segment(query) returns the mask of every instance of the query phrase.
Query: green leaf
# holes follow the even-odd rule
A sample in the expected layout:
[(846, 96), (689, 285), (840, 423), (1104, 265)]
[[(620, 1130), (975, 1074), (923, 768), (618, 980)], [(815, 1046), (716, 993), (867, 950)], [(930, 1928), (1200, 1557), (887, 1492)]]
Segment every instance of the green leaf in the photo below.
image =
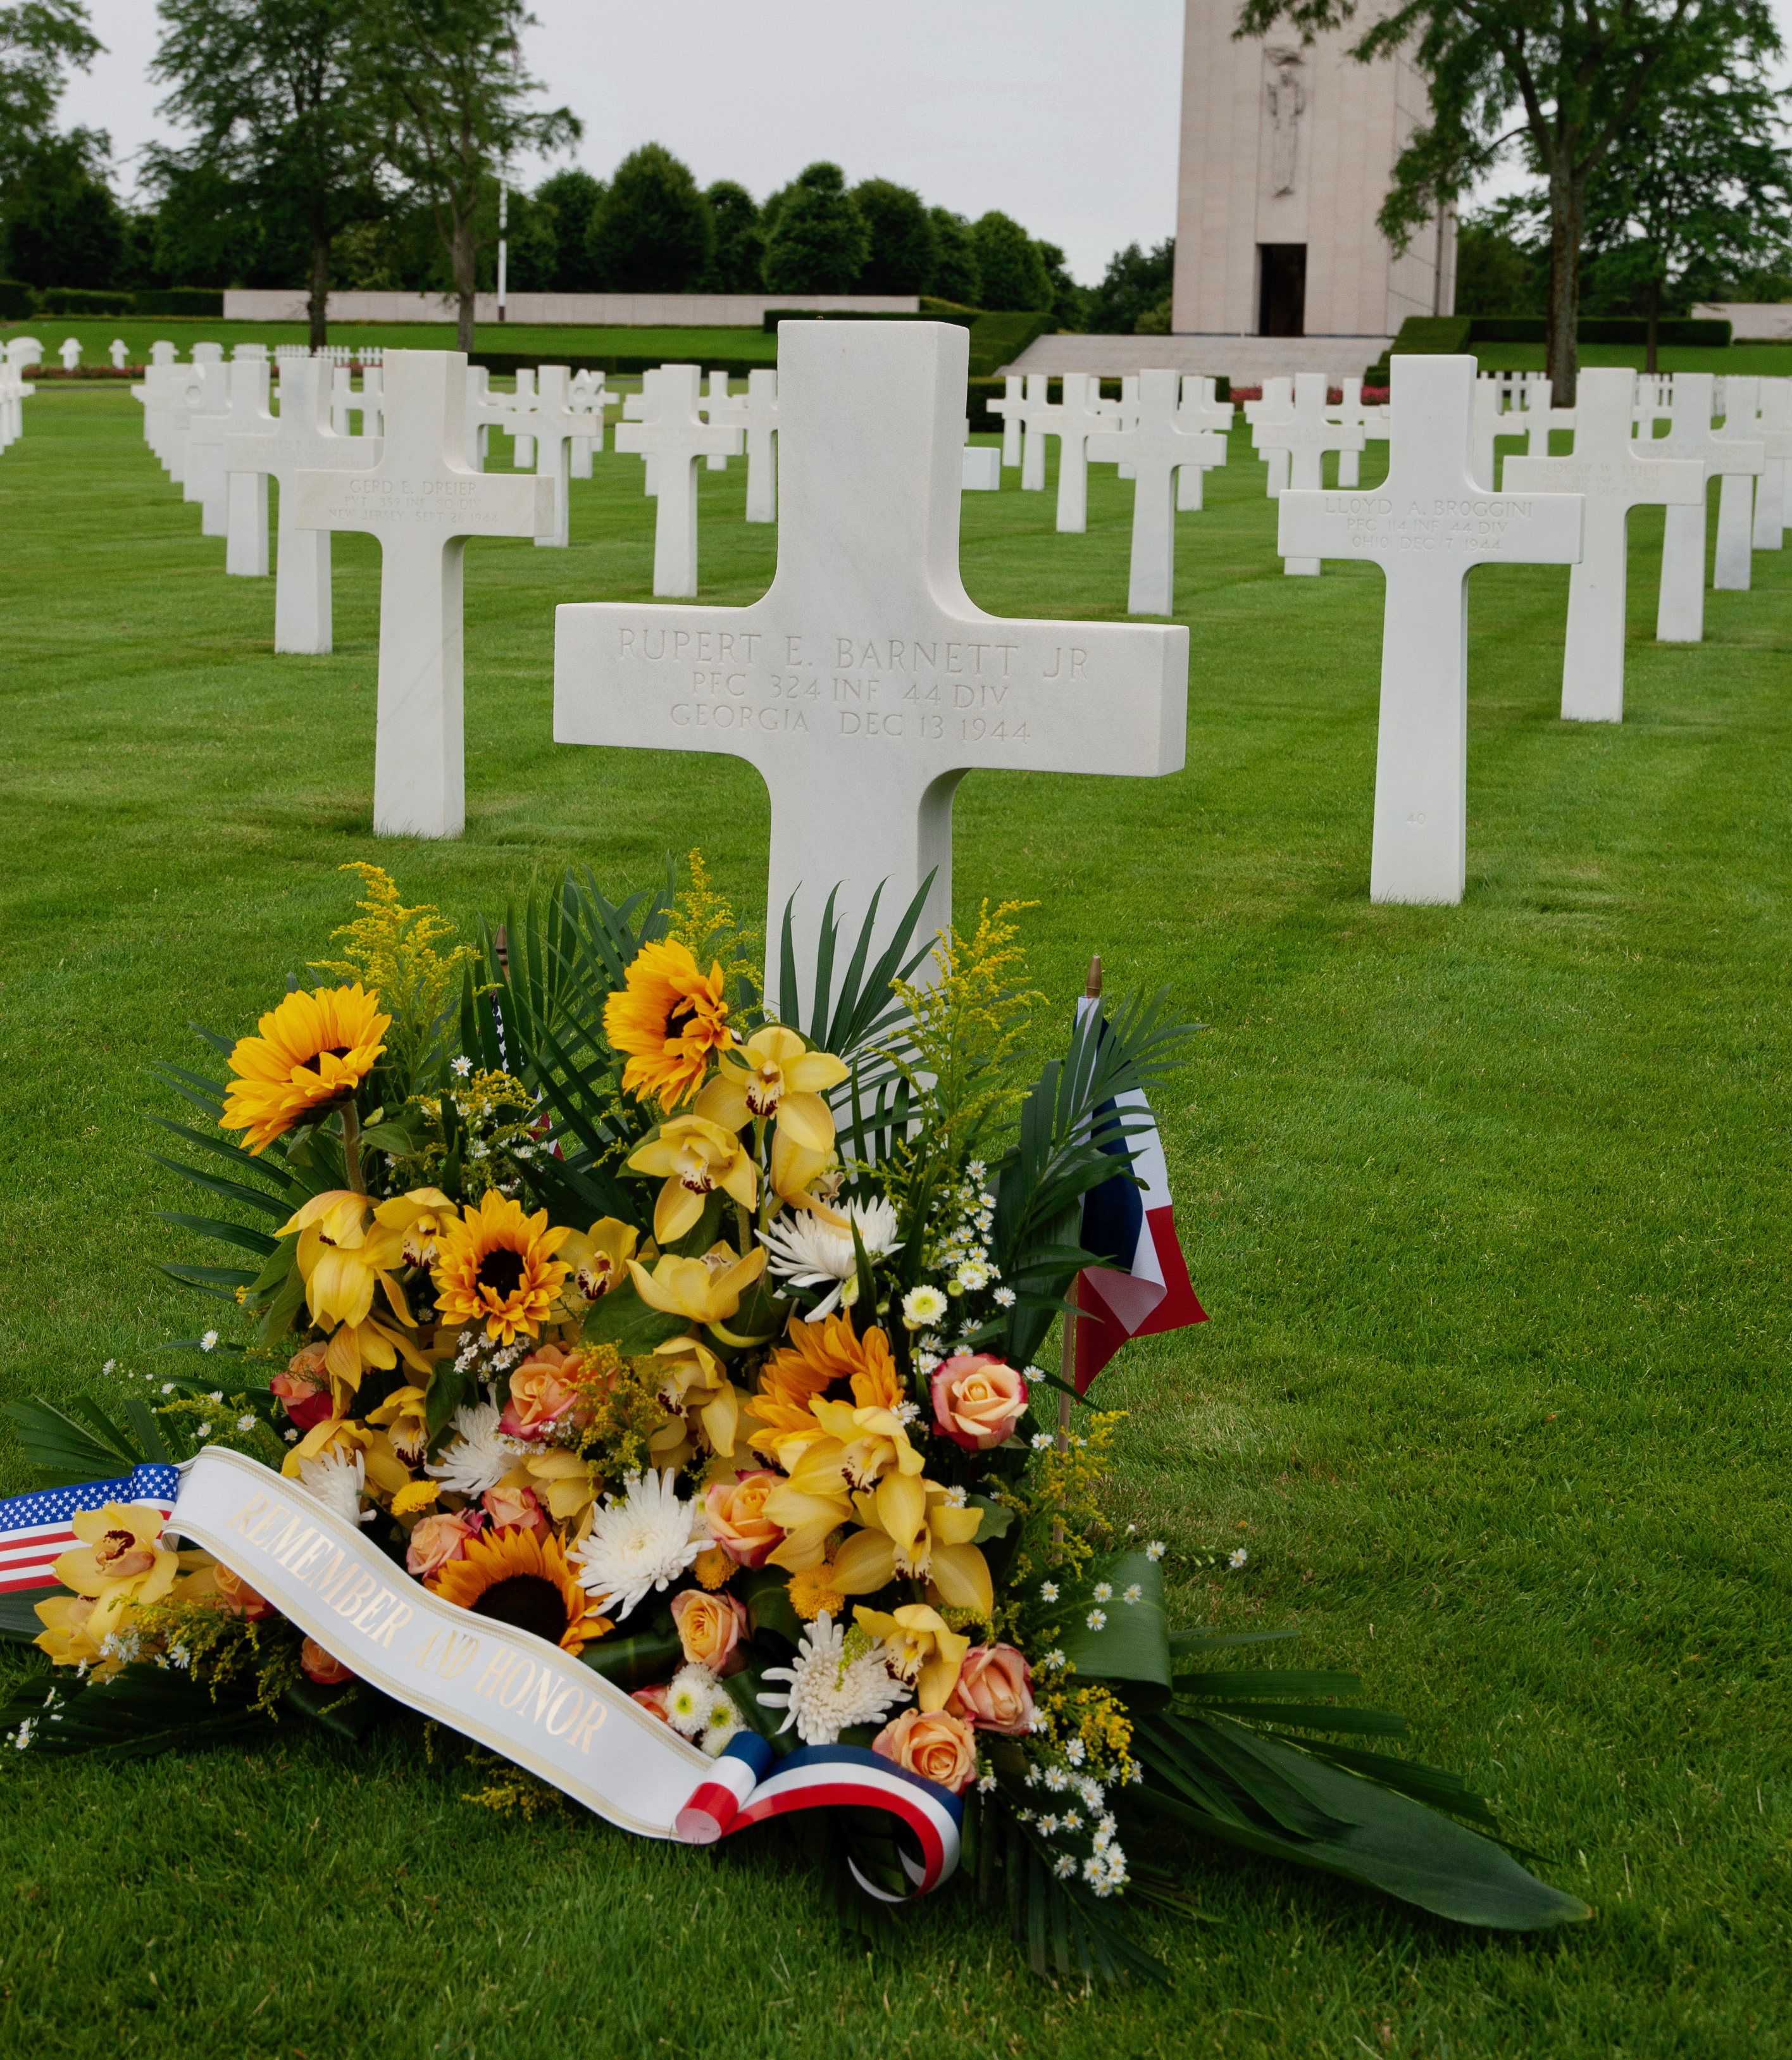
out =
[(83, 1423), (38, 1398), (5, 1404), (4, 1414), (14, 1423), (35, 1485), (43, 1487), (76, 1485), (125, 1476), (144, 1456), (123, 1427), (110, 1422), (93, 1402), (86, 1398), (70, 1404), (86, 1419)]
[(1016, 1512), (1007, 1506), (996, 1502), (986, 1495), (973, 1494), (968, 1497), (968, 1505), (982, 1511), (982, 1520), (974, 1543), (981, 1547), (1007, 1537), (1016, 1518)]
[(752, 1635), (756, 1635), (761, 1630), (771, 1631), (794, 1647), (800, 1644), (804, 1627), (790, 1601), (788, 1593), (788, 1575), (778, 1569), (766, 1567), (745, 1574), (735, 1583), (734, 1591), (748, 1609)]
[(34, 1610), (37, 1603), (69, 1595), (75, 1592), (52, 1581), (40, 1587), (0, 1594), (0, 1640), (27, 1645), (33, 1644), (45, 1627)]
[(433, 1451), (455, 1413), (466, 1399), (475, 1382), (472, 1372), (457, 1370), (449, 1360), (437, 1363), (427, 1391), (425, 1423), (427, 1447)]
[(278, 1241), (265, 1233), (229, 1221), (190, 1216), (174, 1212), (156, 1211), (157, 1219), (173, 1226), (231, 1244), (263, 1258), (276, 1251)]
[(588, 1343), (611, 1343), (624, 1357), (648, 1355), (661, 1343), (689, 1331), (689, 1319), (657, 1311), (642, 1300), (631, 1280), (612, 1289), (591, 1307), (585, 1319), (582, 1335)]
[(126, 1416), (149, 1462), (166, 1465), (173, 1463), (173, 1458), (166, 1444), (160, 1427), (146, 1402), (139, 1396), (127, 1397), (125, 1405)]
[(626, 1691), (665, 1681), (682, 1663), (682, 1645), (676, 1631), (649, 1630), (620, 1638), (613, 1635), (585, 1647), (579, 1657), (584, 1664)]
[[(1168, 1693), (1172, 1683), (1161, 1567), (1140, 1550), (1097, 1555), (1088, 1562), (1080, 1578), (1049, 1570), (1040, 1577), (1059, 1587), (1058, 1600), (1048, 1603), (1036, 1589), (1026, 1606), (1025, 1620), (1031, 1634), (1061, 1649), (1081, 1676), (1145, 1683)], [(1135, 1603), (1124, 1601), (1125, 1594), (1135, 1585), (1140, 1594)], [(1106, 1600), (1098, 1599), (1093, 1591), (1100, 1585), (1112, 1590)], [(1104, 1619), (1099, 1628), (1092, 1628), (1088, 1620), (1092, 1613)]]
[[(1284, 1740), (1260, 1736), (1226, 1719), (1143, 1717), (1135, 1728), (1136, 1745), (1145, 1768), (1144, 1783), (1120, 1791), (1122, 1806), (1147, 1821), (1168, 1818), (1246, 1848), (1359, 1882), (1455, 1922), (1516, 1930), (1542, 1928), (1590, 1916), (1582, 1902), (1535, 1878), (1499, 1845), (1410, 1798)], [(1223, 1798), (1227, 1807), (1213, 1807), (1195, 1799), (1205, 1787)], [(1309, 1829), (1290, 1821), (1304, 1816)]]
[(285, 1220), (293, 1212), (289, 1202), (284, 1198), (219, 1176), (210, 1174), (188, 1164), (151, 1152), (145, 1156), (155, 1164), (173, 1172), (192, 1184), (228, 1200), (261, 1211), (277, 1222)]

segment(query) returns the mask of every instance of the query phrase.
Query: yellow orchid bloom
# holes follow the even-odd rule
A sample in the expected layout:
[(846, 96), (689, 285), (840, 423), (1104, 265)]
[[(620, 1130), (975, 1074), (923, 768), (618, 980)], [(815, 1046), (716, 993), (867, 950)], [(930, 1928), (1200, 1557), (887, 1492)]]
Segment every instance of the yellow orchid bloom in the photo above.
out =
[(704, 1088), (693, 1107), (696, 1114), (736, 1132), (752, 1121), (776, 1118), (778, 1131), (800, 1149), (825, 1153), (832, 1149), (836, 1132), (834, 1118), (821, 1092), (847, 1079), (850, 1069), (833, 1054), (809, 1049), (798, 1033), (780, 1025), (769, 1025), (758, 1031), (744, 1046), (722, 1054), (716, 1076)]
[(892, 1474), (881, 1479), (875, 1491), (852, 1496), (854, 1513), (863, 1528), (845, 1540), (836, 1558), (836, 1587), (846, 1595), (876, 1593), (898, 1575), (928, 1581), (930, 1600), (988, 1615), (993, 1609), (992, 1583), (985, 1558), (972, 1543), (981, 1524), (980, 1510), (948, 1503), (943, 1485), (908, 1474)]
[(172, 1587), (180, 1568), (179, 1555), (159, 1543), (165, 1519), (159, 1511), (143, 1505), (109, 1503), (102, 1510), (76, 1511), (70, 1525), (80, 1544), (58, 1557), (53, 1569), (57, 1580), (85, 1599), (88, 1610), (85, 1627), (86, 1635), (98, 1646), (115, 1629), (127, 1604), (146, 1604), (162, 1600)]
[[(733, 1456), (740, 1411), (748, 1398), (728, 1381), (720, 1360), (701, 1341), (692, 1335), (665, 1340), (656, 1348), (655, 1357), (665, 1363), (666, 1379), (661, 1390), (661, 1399), (680, 1413), (670, 1427), (683, 1427), (678, 1443), (682, 1445), (690, 1418), (695, 1416), (702, 1427), (712, 1451), (727, 1459)], [(657, 1466), (671, 1463), (657, 1456), (663, 1440), (657, 1432), (653, 1440)]]
[(593, 1504), (597, 1489), (590, 1463), (576, 1453), (560, 1447), (549, 1447), (529, 1455), (523, 1463), (531, 1485), (545, 1502), (553, 1521), (561, 1524), (576, 1523)]
[(924, 1461), (909, 1443), (900, 1419), (891, 1411), (817, 1399), (811, 1403), (811, 1421), (805, 1432), (775, 1434), (771, 1442), (778, 1463), (790, 1475), (766, 1496), (765, 1514), (788, 1535), (771, 1556), (772, 1562), (796, 1572), (818, 1564), (828, 1533), (852, 1520), (854, 1487), (881, 1494), (896, 1480), (919, 1480)]
[(763, 1507), (766, 1518), (784, 1531), (784, 1537), (769, 1555), (768, 1563), (795, 1574), (820, 1567), (828, 1559), (827, 1545), (831, 1535), (851, 1519), (851, 1499), (846, 1495), (806, 1494), (784, 1481), (768, 1492)]
[(768, 1183), (778, 1201), (788, 1206), (815, 1212), (837, 1228), (843, 1228), (848, 1220), (808, 1191), (836, 1162), (832, 1148), (817, 1151), (800, 1144), (781, 1128), (773, 1133)]
[(375, 1435), (373, 1429), (365, 1423), (339, 1413), (316, 1423), (288, 1451), (281, 1468), (282, 1474), (288, 1478), (299, 1479), (301, 1461), (318, 1458), (329, 1451), (339, 1449), (350, 1456), (357, 1451), (365, 1451)]
[(666, 1176), (655, 1208), (654, 1236), (662, 1245), (676, 1241), (699, 1222), (707, 1195), (720, 1188), (743, 1208), (752, 1210), (757, 1198), (757, 1169), (732, 1132), (702, 1117), (692, 1115), (669, 1118), (653, 1140), (637, 1150), (626, 1163), (631, 1171)]
[(588, 1302), (597, 1300), (621, 1281), (638, 1246), (638, 1234), (635, 1228), (607, 1216), (593, 1224), (587, 1232), (573, 1232), (559, 1249), (558, 1258), (572, 1268), (572, 1282)]
[(725, 1321), (737, 1311), (743, 1293), (764, 1272), (767, 1256), (762, 1247), (740, 1258), (725, 1243), (719, 1243), (709, 1253), (697, 1260), (668, 1255), (657, 1260), (651, 1275), (640, 1261), (629, 1260), (629, 1272), (642, 1299), (655, 1309), (706, 1325)]
[(916, 1690), (917, 1703), (924, 1712), (944, 1709), (958, 1682), (961, 1663), (972, 1641), (968, 1637), (954, 1632), (933, 1608), (924, 1604), (908, 1604), (886, 1615), (856, 1606), (854, 1611), (855, 1624), (869, 1635), (882, 1639), (891, 1652), (898, 1675)]
[(420, 1464), (427, 1446), (427, 1387), (409, 1384), (393, 1391), (384, 1401), (367, 1412), (366, 1422), (385, 1427), (393, 1452), (413, 1465)]

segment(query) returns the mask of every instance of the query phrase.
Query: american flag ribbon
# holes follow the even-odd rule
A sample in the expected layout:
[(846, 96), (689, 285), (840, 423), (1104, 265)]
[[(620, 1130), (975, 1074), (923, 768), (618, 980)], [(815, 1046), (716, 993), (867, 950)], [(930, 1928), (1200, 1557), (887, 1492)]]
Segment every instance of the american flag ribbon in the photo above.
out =
[[(675, 1821), (676, 1833), (685, 1843), (707, 1844), (776, 1815), (817, 1806), (852, 1806), (882, 1810), (905, 1824), (918, 1842), (923, 1858), (919, 1865), (902, 1853), (901, 1865), (920, 1894), (928, 1893), (952, 1875), (960, 1859), (962, 1803), (951, 1791), (864, 1748), (836, 1745), (800, 1748), (776, 1763), (770, 1745), (756, 1734), (742, 1731), (718, 1755), (713, 1775), (697, 1787)], [(848, 1860), (860, 1886), (881, 1901), (899, 1900), (873, 1886)]]
[(100, 1509), (110, 1503), (149, 1504), (166, 1518), (171, 1513), (178, 1492), (179, 1470), (170, 1464), (142, 1463), (124, 1478), (45, 1489), (0, 1502), (0, 1594), (55, 1586), (54, 1561), (78, 1543), (72, 1521), (77, 1513)]

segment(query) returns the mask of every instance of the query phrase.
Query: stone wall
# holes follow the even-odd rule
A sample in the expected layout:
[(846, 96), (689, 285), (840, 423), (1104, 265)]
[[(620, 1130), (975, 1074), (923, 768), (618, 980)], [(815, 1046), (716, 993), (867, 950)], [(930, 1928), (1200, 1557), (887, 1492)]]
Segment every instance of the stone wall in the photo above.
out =
[[(507, 295), (506, 319), (512, 324), (608, 326), (693, 326), (760, 327), (765, 313), (773, 308), (862, 313), (916, 313), (920, 308), (916, 296), (756, 294), (588, 294), (520, 293)], [(332, 321), (438, 322), (455, 321), (457, 305), (452, 297), (395, 292), (331, 292), (327, 317)], [(306, 320), (307, 301), (304, 289), (230, 289), (225, 293), (225, 320), (287, 321)], [(480, 293), (476, 298), (476, 320), (495, 324), (499, 317), (496, 294)]]

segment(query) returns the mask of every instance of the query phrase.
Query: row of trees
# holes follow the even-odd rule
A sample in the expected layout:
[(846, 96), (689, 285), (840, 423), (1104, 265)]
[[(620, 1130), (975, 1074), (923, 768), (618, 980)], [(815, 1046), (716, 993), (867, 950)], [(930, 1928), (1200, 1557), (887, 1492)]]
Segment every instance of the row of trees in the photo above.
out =
[(1511, 219), (1476, 224), (1464, 253), (1471, 265), (1503, 253), (1490, 230), (1515, 252), (1547, 242), (1547, 367), (1559, 397), (1572, 403), (1577, 370), (1576, 331), (1582, 289), (1634, 295), (1644, 306), (1659, 306), (1687, 281), (1701, 238), (1714, 269), (1785, 268), (1786, 235), (1783, 132), (1770, 68), (1783, 52), (1770, 0), (1579, 0), (1547, 6), (1534, 0), (1401, 0), (1359, 14), (1358, 0), (1243, 0), (1237, 34), (1265, 38), (1287, 23), (1308, 40), (1323, 30), (1353, 33), (1350, 54), (1365, 63), (1403, 52), (1427, 78), (1431, 118), (1414, 130), (1399, 159), (1379, 222), (1399, 249), (1465, 194), (1511, 147), (1518, 147), (1538, 185)]
[[(447, 290), (458, 296), (461, 343), (470, 346), (475, 292), (493, 285), (501, 182), (509, 162), (570, 148), (581, 132), (570, 109), (544, 110), (521, 61), (524, 0), (159, 0), (164, 30), (151, 77), (166, 91), (158, 111), (192, 135), (190, 145), (149, 150), (142, 181), (151, 204), (134, 213), (120, 206), (107, 178), (108, 139), (91, 130), (54, 134), (51, 118), (69, 67), (85, 66), (98, 50), (82, 0), (21, 0), (0, 6), (0, 214), (5, 229), (4, 272), (42, 287), (307, 284), (313, 340), (321, 342), (331, 287)], [(509, 281), (516, 290), (923, 293), (983, 309), (1049, 309), (1062, 328), (1167, 327), (1171, 246), (1120, 252), (1092, 293), (1069, 277), (1062, 251), (996, 210), (972, 222), (891, 181), (872, 178), (850, 186), (837, 165), (817, 162), (761, 203), (732, 180), (702, 188), (672, 152), (651, 143), (629, 154), (606, 182), (575, 166), (508, 198)]]

